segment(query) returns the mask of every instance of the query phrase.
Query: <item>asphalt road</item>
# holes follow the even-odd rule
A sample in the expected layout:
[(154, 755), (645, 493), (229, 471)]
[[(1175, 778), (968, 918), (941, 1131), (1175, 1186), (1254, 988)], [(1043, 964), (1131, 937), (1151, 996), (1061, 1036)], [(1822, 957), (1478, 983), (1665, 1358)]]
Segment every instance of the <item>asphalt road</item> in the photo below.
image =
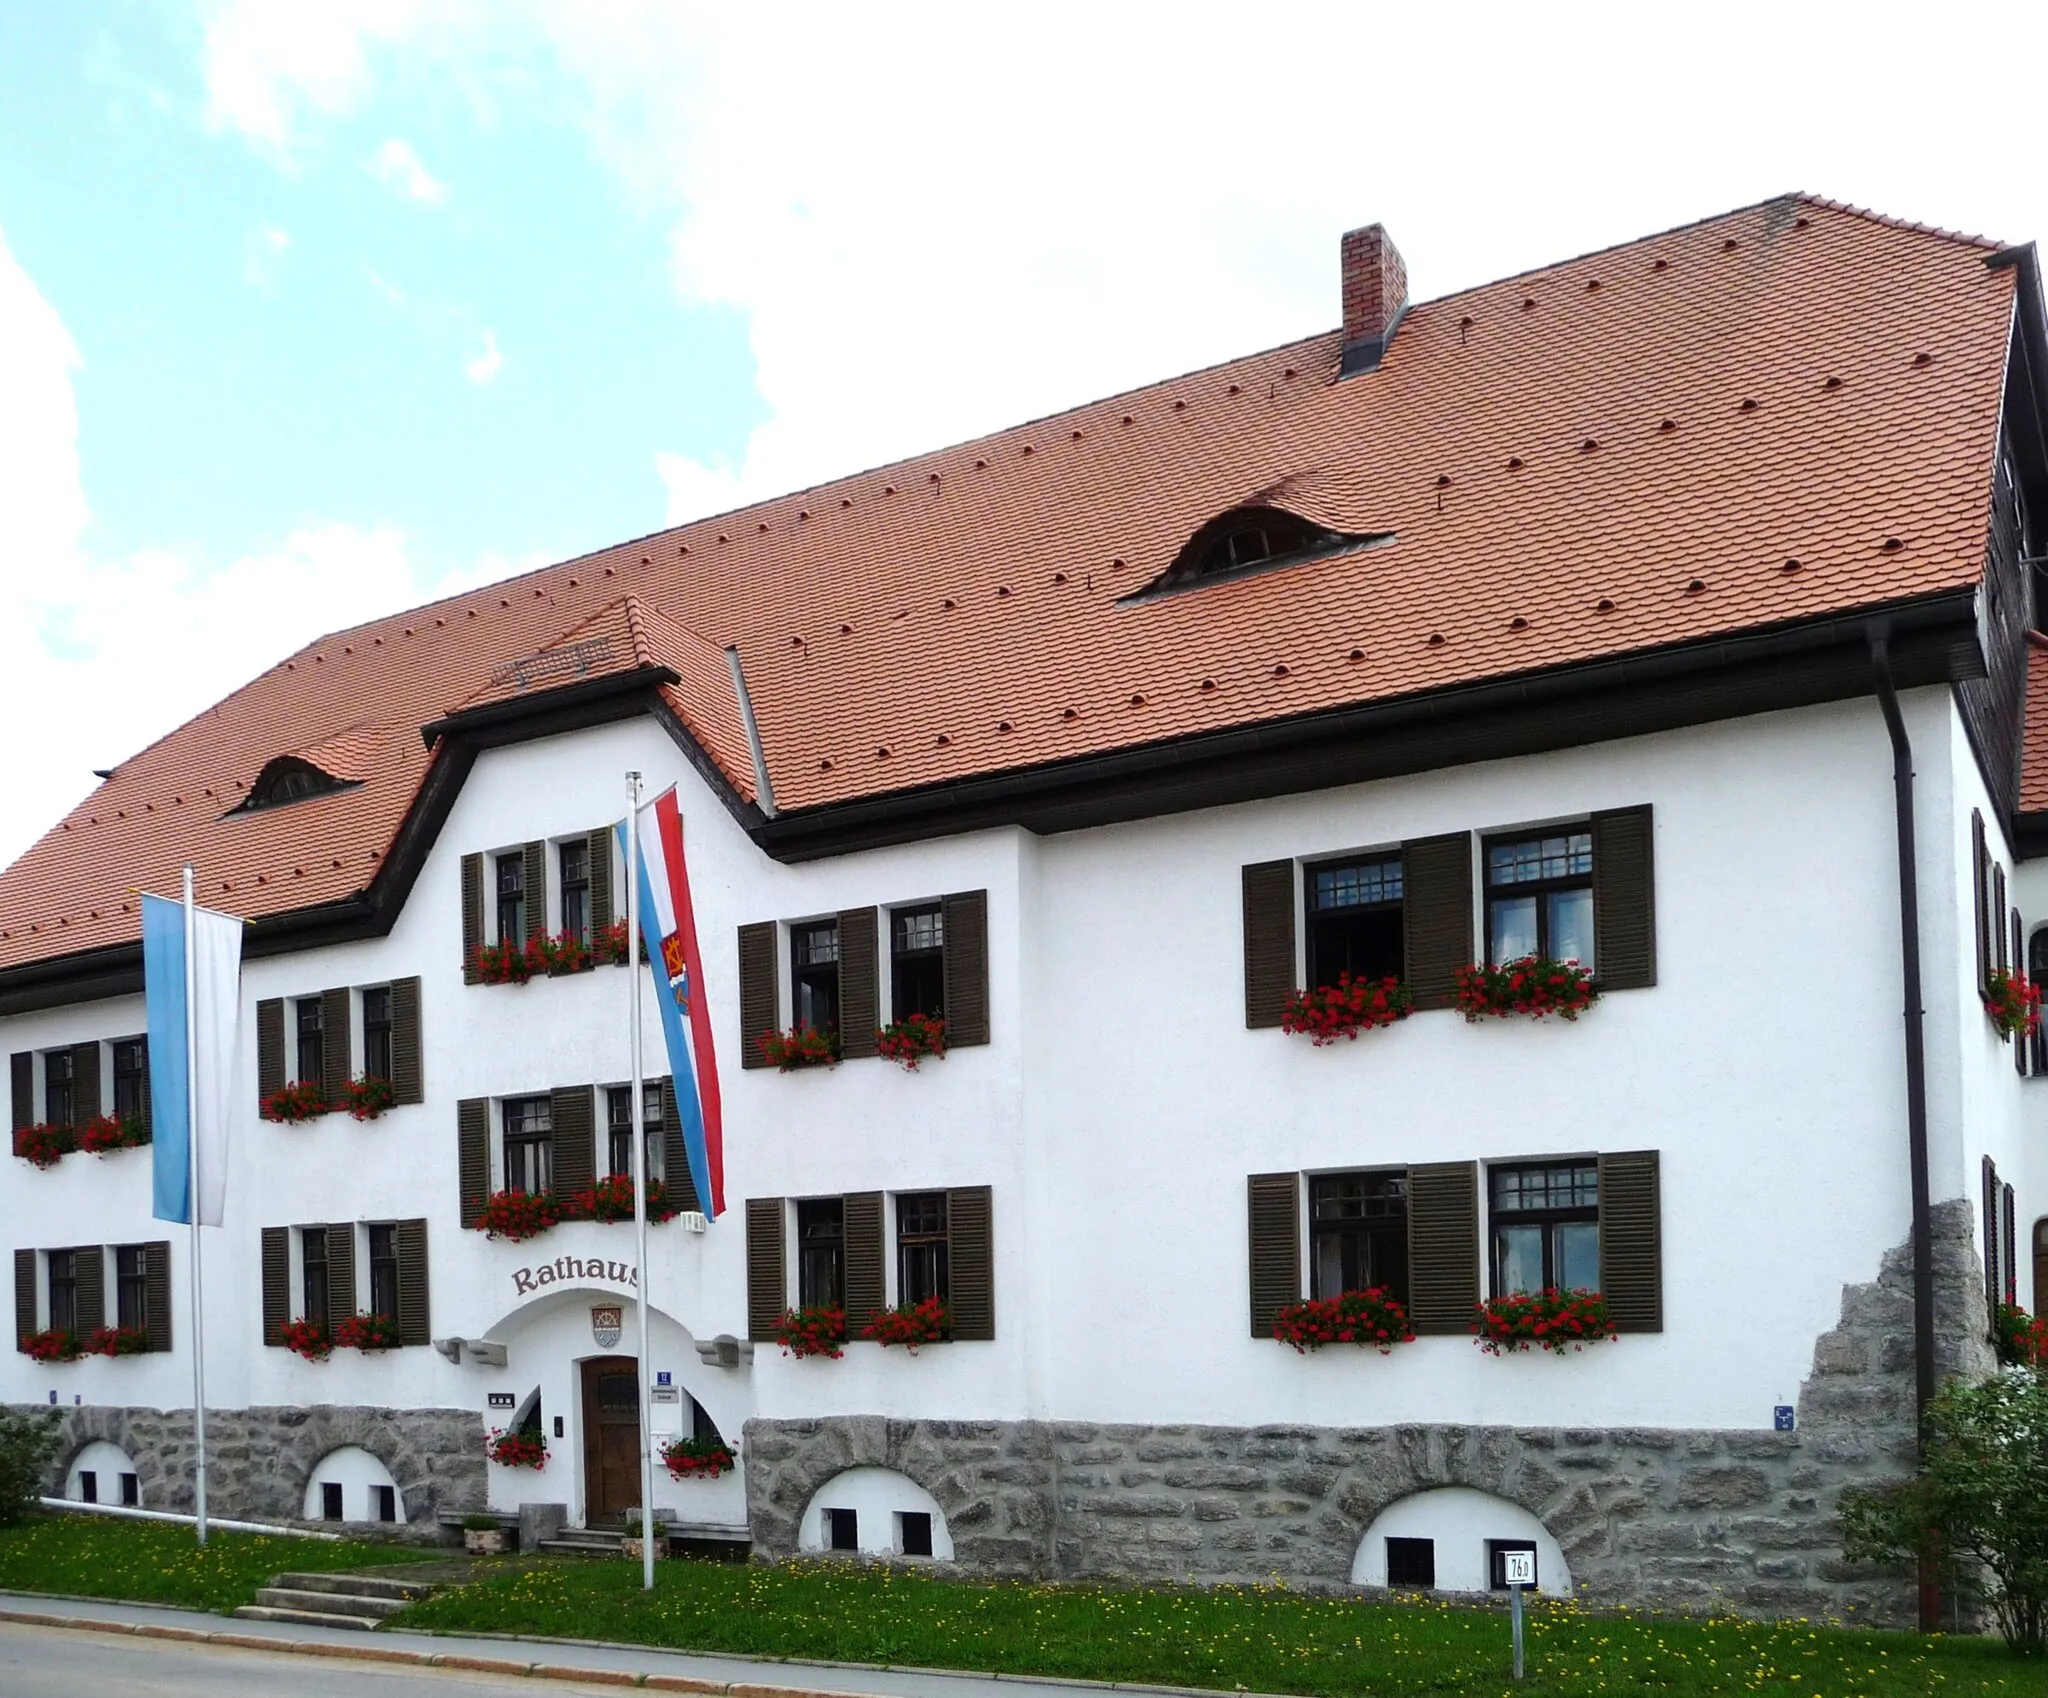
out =
[(0, 1622), (0, 1693), (7, 1698), (262, 1698), (541, 1698), (612, 1698), (618, 1687), (363, 1663), (280, 1653)]

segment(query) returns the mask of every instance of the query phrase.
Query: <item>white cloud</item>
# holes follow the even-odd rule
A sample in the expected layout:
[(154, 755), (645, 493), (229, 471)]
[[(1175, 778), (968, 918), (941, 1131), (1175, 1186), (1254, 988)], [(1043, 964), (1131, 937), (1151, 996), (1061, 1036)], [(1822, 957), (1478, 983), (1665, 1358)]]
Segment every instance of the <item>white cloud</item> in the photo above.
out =
[(430, 205), (442, 205), (447, 197), (446, 187), (429, 173), (411, 144), (400, 138), (390, 138), (383, 143), (367, 164), (372, 173), (410, 199)]
[(487, 327), (481, 331), (482, 348), (477, 355), (464, 364), (464, 373), (473, 385), (482, 386), (489, 384), (497, 375), (505, 363), (493, 330)]
[(404, 38), (421, 26), (430, 0), (213, 0), (204, 6), (203, 64), (207, 94), (207, 120), (214, 129), (237, 131), (280, 162), (289, 160), (299, 121), (306, 110), (331, 115), (349, 110), (371, 86), (367, 47)]
[(0, 232), (0, 511), (7, 515), (8, 545), (0, 554), (0, 688), (0, 723), (34, 731), (8, 739), (7, 784), (0, 788), (0, 865), (12, 859), (91, 788), (91, 769), (117, 763), (220, 698), (294, 648), (327, 631), (538, 564), (486, 556), (452, 576), (429, 582), (396, 527), (329, 520), (305, 523), (276, 545), (217, 566), (192, 553), (153, 547), (110, 558), (92, 549), (77, 450), (77, 415), (72, 378), (80, 357), (60, 318), (12, 254)]
[(267, 292), (274, 286), (291, 244), (290, 233), (278, 228), (262, 228), (250, 233), (244, 245), (244, 279), (252, 287)]

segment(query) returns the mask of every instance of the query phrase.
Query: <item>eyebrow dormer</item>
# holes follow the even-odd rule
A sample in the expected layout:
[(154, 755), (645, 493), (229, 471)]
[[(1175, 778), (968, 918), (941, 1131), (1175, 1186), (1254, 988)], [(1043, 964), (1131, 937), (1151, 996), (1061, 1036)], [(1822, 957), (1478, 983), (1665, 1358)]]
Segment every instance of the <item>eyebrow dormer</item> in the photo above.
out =
[(1392, 533), (1349, 534), (1333, 531), (1277, 506), (1258, 504), (1233, 508), (1206, 522), (1192, 534), (1168, 569), (1126, 600), (1135, 600), (1273, 570), (1392, 540)]
[(250, 786), (248, 797), (229, 813), (246, 813), (267, 810), (317, 796), (356, 788), (361, 781), (347, 779), (325, 770), (300, 755), (277, 756), (266, 763)]

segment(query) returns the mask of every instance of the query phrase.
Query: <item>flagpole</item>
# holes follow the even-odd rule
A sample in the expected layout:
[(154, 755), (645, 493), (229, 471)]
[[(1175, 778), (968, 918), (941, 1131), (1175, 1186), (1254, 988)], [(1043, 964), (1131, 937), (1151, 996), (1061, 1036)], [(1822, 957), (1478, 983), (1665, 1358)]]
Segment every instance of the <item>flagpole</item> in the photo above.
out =
[(639, 834), (640, 772), (626, 774), (628, 796), (626, 877), (631, 1087), (630, 1091), (635, 1222), (639, 1279), (636, 1306), (638, 1334), (637, 1368), (639, 1437), (641, 1470), (641, 1526), (643, 1590), (652, 1591), (655, 1585), (654, 1483), (648, 1359), (648, 1293), (650, 1277), (647, 1234), (647, 1185), (644, 1113), (644, 1067), (641, 1010)]
[(190, 1254), (191, 1320), (190, 1330), (193, 1362), (195, 1436), (195, 1527), (197, 1544), (204, 1547), (208, 1539), (208, 1525), (203, 1330), (202, 1263), (200, 1237), (199, 1133), (197, 1123), (196, 1054), (196, 975), (194, 873), (189, 863), (183, 868), (186, 1103), (186, 1130), (188, 1149), (188, 1181), (187, 1214)]

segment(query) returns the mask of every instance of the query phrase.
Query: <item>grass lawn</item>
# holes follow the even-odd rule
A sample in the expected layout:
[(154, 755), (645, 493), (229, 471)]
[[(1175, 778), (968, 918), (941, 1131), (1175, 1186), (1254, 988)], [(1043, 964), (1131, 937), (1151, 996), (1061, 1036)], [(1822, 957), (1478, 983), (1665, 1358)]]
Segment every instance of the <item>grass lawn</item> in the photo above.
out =
[(521, 1565), (442, 1593), (404, 1613), (404, 1627), (606, 1638), (678, 1648), (1303, 1694), (1727, 1694), (1819, 1695), (2042, 1694), (2048, 1691), (2048, 1665), (2008, 1657), (2001, 1644), (1816, 1628), (1584, 1614), (1566, 1605), (1531, 1608), (1530, 1681), (1512, 1687), (1507, 1613), (1429, 1602), (1367, 1603), (1260, 1588), (1211, 1591), (960, 1583), (839, 1563), (744, 1566), (679, 1561), (661, 1564), (655, 1593), (642, 1594), (638, 1564), (586, 1561)]
[(208, 1546), (199, 1549), (190, 1526), (57, 1513), (0, 1528), (0, 1590), (72, 1594), (224, 1611), (253, 1601), (255, 1591), (280, 1572), (347, 1569), (409, 1561), (433, 1554), (396, 1546), (210, 1531)]

